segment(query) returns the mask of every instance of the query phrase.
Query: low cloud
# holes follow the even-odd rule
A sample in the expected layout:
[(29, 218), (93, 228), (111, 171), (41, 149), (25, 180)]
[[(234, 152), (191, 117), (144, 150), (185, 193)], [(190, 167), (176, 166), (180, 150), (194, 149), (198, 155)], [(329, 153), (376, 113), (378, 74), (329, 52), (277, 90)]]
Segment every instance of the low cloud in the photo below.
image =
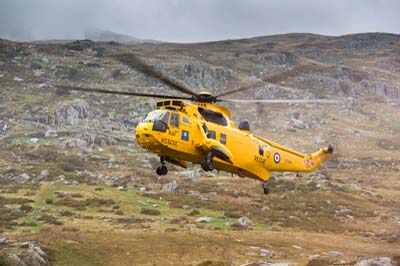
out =
[(339, 35), (360, 32), (383, 32), (400, 33), (400, 17), (397, 13), (400, 8), (400, 1), (392, 0), (341, 0), (331, 1), (309, 0), (187, 0), (153, 0), (147, 1), (127, 0), (0, 0), (0, 37), (16, 40), (61, 39), (76, 39), (83, 38), (85, 31), (92, 29), (102, 29), (130, 35), (135, 37), (175, 42), (194, 42), (238, 38), (294, 32), (308, 32), (327, 35)]

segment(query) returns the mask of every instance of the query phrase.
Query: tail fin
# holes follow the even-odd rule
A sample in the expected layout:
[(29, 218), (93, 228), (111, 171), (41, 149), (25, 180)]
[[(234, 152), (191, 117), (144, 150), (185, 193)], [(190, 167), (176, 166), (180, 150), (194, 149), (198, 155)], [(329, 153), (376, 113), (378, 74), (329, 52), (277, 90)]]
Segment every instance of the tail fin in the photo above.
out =
[(307, 169), (307, 171), (311, 171), (318, 167), (319, 166), (325, 161), (333, 155), (334, 149), (330, 144), (329, 146), (322, 148), (318, 151), (310, 155), (309, 156), (305, 161), (308, 166)]

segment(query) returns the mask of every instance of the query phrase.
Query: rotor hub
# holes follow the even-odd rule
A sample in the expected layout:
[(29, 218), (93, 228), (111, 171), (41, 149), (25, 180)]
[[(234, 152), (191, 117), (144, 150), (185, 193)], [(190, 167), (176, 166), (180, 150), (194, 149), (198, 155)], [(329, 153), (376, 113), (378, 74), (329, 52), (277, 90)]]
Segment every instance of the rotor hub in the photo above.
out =
[(209, 92), (205, 91), (201, 91), (196, 95), (192, 97), (192, 99), (194, 102), (198, 102), (215, 103), (217, 98), (218, 97), (212, 96), (213, 95)]

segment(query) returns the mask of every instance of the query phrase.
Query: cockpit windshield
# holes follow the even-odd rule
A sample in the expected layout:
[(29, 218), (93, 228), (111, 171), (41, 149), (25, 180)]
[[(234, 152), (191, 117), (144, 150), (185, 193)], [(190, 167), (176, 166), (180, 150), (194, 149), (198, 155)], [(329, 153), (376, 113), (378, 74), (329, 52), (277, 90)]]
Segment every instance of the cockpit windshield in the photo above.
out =
[(160, 119), (162, 116), (166, 111), (164, 110), (156, 110), (154, 111), (153, 111), (147, 114), (145, 118), (144, 117), (143, 122), (153, 122)]

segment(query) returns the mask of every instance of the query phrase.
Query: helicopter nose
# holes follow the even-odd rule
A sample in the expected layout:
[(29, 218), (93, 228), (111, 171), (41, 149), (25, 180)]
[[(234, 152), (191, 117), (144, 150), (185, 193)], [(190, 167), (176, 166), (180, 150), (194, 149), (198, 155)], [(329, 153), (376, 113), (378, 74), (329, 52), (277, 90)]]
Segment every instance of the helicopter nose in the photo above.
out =
[(143, 147), (145, 147), (147, 142), (149, 142), (149, 138), (151, 137), (150, 130), (151, 127), (149, 123), (145, 123), (141, 122), (143, 123), (139, 123), (136, 128), (136, 139), (139, 145)]

